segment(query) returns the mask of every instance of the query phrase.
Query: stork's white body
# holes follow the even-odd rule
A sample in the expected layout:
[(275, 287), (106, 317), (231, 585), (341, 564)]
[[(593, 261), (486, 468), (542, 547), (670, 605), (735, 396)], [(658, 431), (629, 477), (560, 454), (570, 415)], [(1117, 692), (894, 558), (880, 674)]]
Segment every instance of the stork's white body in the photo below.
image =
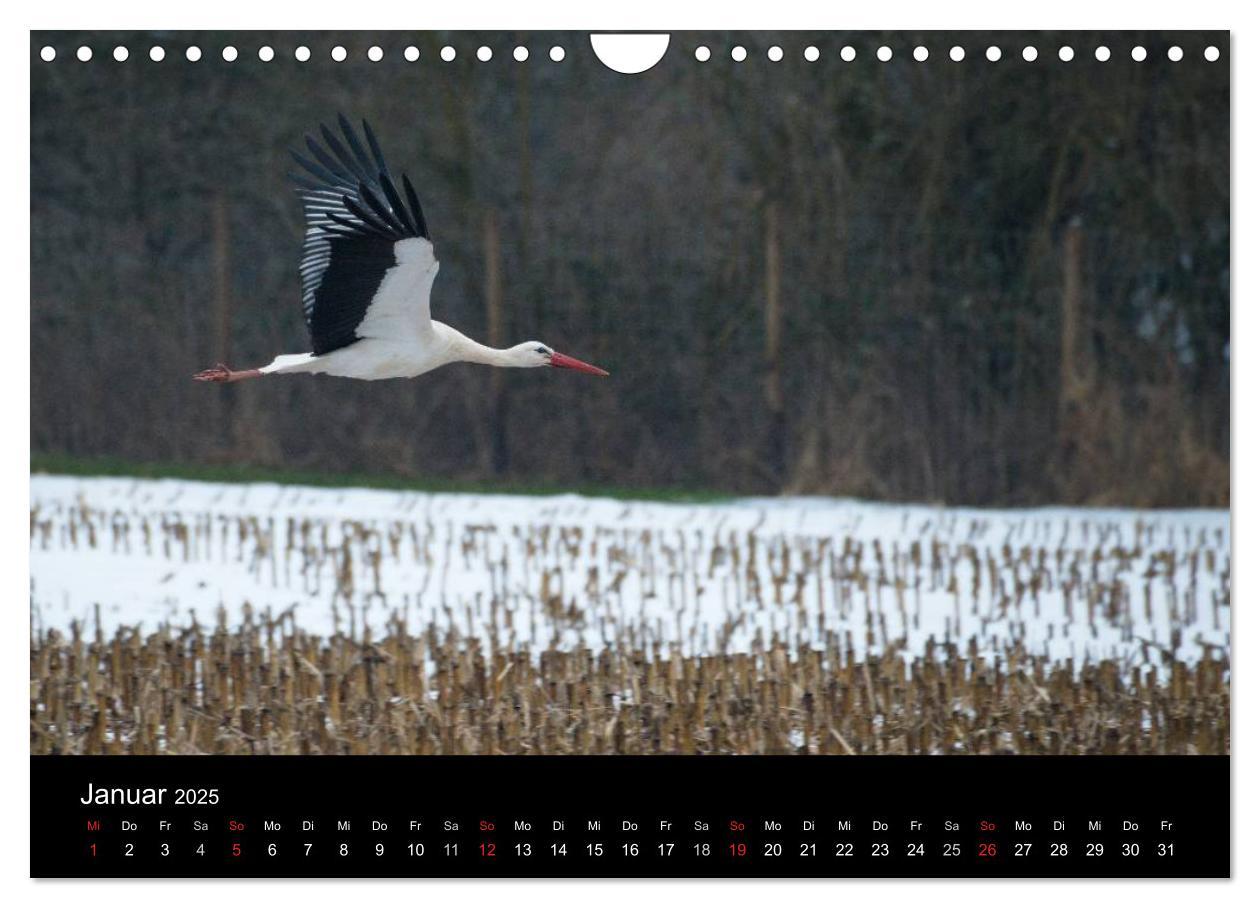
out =
[(511, 350), (499, 350), (479, 344), (442, 322), (431, 320), (423, 337), (409, 336), (404, 339), (365, 338), (350, 346), (319, 356), (308, 353), (282, 355), (259, 370), (264, 374), (287, 373), (314, 373), (368, 380), (399, 378), (413, 378), (452, 362), (478, 362), (490, 365), (508, 366), (514, 364), (505, 360)]

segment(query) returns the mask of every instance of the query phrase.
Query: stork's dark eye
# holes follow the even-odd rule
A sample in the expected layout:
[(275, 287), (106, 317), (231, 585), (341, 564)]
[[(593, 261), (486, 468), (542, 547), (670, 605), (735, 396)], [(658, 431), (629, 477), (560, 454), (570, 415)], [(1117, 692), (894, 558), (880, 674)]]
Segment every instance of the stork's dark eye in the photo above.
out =
[(547, 348), (541, 346), (535, 349), (538, 354), (546, 355), (548, 352)]

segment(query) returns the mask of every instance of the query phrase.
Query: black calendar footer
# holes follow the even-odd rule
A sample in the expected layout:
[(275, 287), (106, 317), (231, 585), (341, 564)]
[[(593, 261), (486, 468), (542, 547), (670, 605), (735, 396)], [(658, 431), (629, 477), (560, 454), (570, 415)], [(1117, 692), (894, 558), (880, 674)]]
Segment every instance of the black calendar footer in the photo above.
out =
[(1225, 877), (1229, 875), (1229, 757), (940, 757), (702, 756), (134, 757), (32, 756), (32, 877)]

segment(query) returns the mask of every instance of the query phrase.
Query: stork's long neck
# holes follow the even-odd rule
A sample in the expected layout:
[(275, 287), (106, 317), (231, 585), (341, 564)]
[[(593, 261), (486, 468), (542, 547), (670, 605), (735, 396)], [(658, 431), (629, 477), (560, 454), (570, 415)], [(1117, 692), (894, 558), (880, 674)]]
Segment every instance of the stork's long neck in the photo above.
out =
[(450, 329), (454, 335), (451, 347), (455, 360), (482, 364), (499, 367), (510, 367), (518, 364), (511, 358), (511, 349), (501, 349), (488, 346), (471, 339), (454, 329)]

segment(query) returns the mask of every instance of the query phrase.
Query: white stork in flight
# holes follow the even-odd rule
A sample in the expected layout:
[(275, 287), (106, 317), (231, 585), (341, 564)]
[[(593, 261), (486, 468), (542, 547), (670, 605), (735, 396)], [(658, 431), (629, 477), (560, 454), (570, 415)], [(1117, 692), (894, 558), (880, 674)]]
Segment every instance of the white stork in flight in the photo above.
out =
[(345, 117), (338, 116), (345, 144), (331, 130), (320, 125), (326, 148), (307, 135), (306, 142), (314, 161), (294, 152), (294, 158), (310, 177), (291, 174), (303, 203), (306, 226), (300, 269), (305, 319), (313, 348), (311, 353), (279, 355), (266, 367), (235, 371), (222, 364), (195, 374), (197, 381), (232, 382), (279, 373), (319, 373), (366, 380), (415, 377), (449, 363), (463, 361), (502, 367), (561, 367), (607, 377), (607, 371), (551, 349), (541, 342), (528, 341), (503, 350), (485, 346), (430, 316), (430, 292), (439, 267), (423, 212), (411, 181), (401, 176), (406, 202), (396, 188), (373, 132), (364, 120), (366, 149)]

